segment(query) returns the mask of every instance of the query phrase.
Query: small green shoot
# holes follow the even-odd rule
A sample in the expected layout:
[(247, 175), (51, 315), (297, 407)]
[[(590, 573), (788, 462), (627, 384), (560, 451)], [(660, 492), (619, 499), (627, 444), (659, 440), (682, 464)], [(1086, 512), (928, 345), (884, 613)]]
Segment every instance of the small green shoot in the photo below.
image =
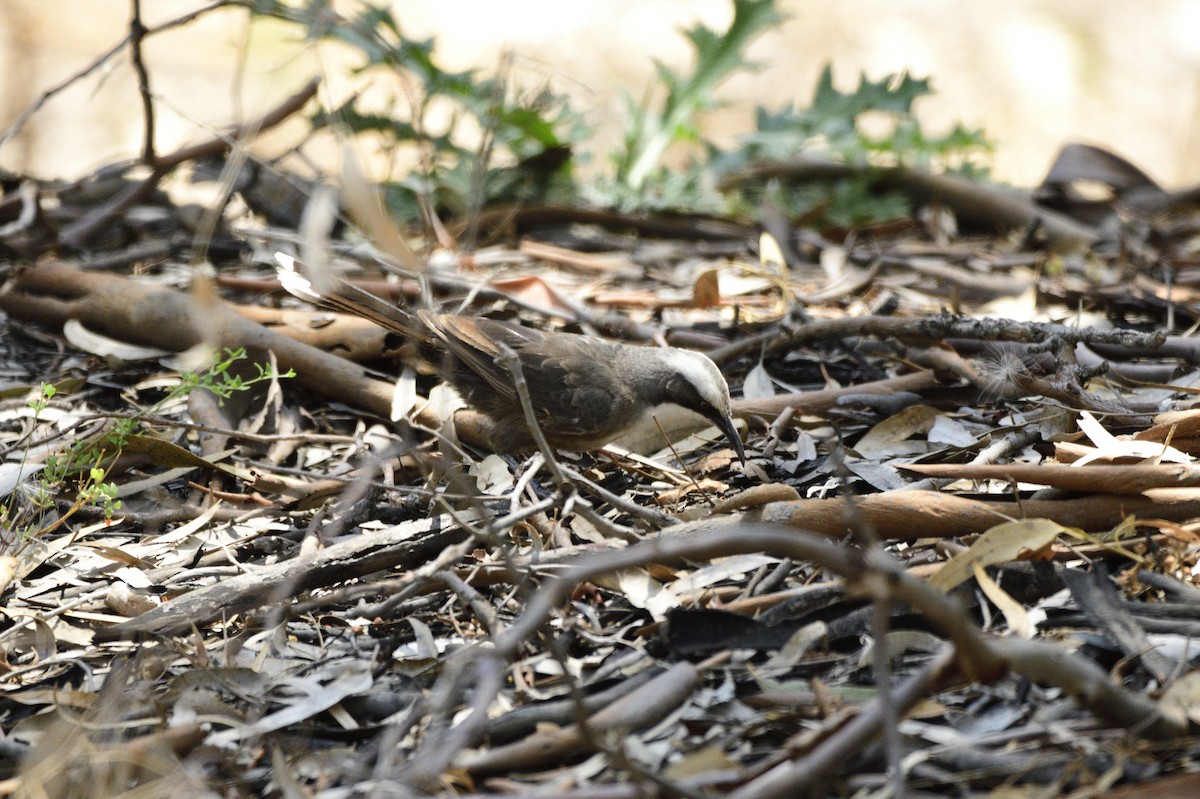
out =
[[(243, 348), (214, 355), (213, 364), (201, 371), (181, 373), (179, 382), (161, 400), (129, 416), (113, 419), (100, 431), (74, 440), (61, 451), (47, 457), (36, 481), (27, 490), (14, 493), (0, 508), (0, 529), (5, 533), (1, 540), (7, 545), (50, 533), (61, 526), (80, 509), (88, 505), (100, 507), (109, 520), (121, 509), (118, 487), (108, 480), (108, 468), (144, 421), (169, 403), (198, 389), (211, 391), (221, 402), (261, 382), (296, 376), (292, 369), (282, 374), (271, 367), (253, 364), (258, 374), (245, 378), (230, 371), (232, 366), (247, 357)], [(44, 524), (39, 521), (52, 510), (55, 497), (68, 484), (72, 484), (75, 496), (68, 508)], [(53, 385), (43, 384), (38, 393), (29, 403), (37, 421), (57, 393)], [(16, 507), (15, 496), (28, 502), (28, 513), (23, 514)]]
[(234, 350), (227, 350), (221, 355), (215, 356), (213, 364), (202, 372), (194, 372), (186, 371), (181, 374), (179, 384), (169, 392), (167, 397), (146, 412), (147, 415), (168, 402), (179, 397), (187, 395), (197, 389), (204, 389), (214, 394), (221, 402), (261, 382), (277, 379), (295, 377), (295, 371), (289, 370), (285, 373), (279, 373), (272, 368), (258, 363), (252, 364), (258, 373), (249, 379), (229, 372), (231, 366), (247, 357), (244, 347)]

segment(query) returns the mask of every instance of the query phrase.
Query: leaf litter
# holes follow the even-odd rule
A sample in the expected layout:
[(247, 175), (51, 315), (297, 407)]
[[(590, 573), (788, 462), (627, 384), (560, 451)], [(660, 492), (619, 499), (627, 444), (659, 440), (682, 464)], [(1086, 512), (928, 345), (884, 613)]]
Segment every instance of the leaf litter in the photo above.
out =
[[(39, 782), (68, 795), (82, 785), (199, 791), (200, 795), (600, 795), (844, 795), (877, 790), (895, 763), (912, 791), (1099, 791), (1173, 776), (1196, 758), (1195, 637), (1200, 631), (1194, 412), (1200, 352), (1167, 322), (1191, 324), (1192, 233), (1177, 217), (1131, 223), (1114, 213), (1082, 250), (1064, 254), (1041, 244), (1035, 227), (1021, 237), (946, 230), (953, 211), (937, 207), (938, 237), (915, 222), (817, 237), (794, 231), (786, 252), (772, 237), (731, 237), (719, 258), (701, 239), (631, 237), (607, 254), (569, 250), (549, 226), (465, 257), (443, 250), (427, 300), (459, 311), (708, 349), (730, 379), (750, 458), (743, 469), (714, 432), (672, 420), (599, 454), (556, 453), (554, 463), (507, 461), (479, 450), (468, 411), (440, 397), (436, 378), (401, 345), (361, 354), (371, 368), (347, 380), (335, 359), (281, 352), (271, 378), (220, 399), (203, 386), (157, 407), (181, 376), (151, 357), (119, 362), (102, 310), (125, 290), (193, 312), (206, 301), (142, 282), (132, 260), (90, 277), (67, 261), (8, 274), (0, 431), (6, 503), (0, 686), (8, 792)], [(235, 257), (214, 283), (250, 328), (210, 315), (222, 341), (264, 328), (298, 339), (352, 322), (248, 285), (275, 285), (269, 233), (251, 217), (229, 220)], [(87, 486), (88, 463), (75, 464), (58, 487), (43, 481), (66, 446), (83, 440), (117, 493), (79, 504), (64, 486)], [(71, 317), (100, 328), (60, 343), (61, 311), (39, 304), (68, 282), (78, 289)], [(334, 256), (341, 267), (384, 286), (375, 258), (347, 251)], [(137, 420), (116, 458), (100, 444), (121, 418)], [(277, 339), (254, 339), (232, 373), (252, 380), (254, 356)], [(143, 329), (139, 344), (162, 345), (170, 330)], [(585, 298), (628, 310), (625, 326)]]

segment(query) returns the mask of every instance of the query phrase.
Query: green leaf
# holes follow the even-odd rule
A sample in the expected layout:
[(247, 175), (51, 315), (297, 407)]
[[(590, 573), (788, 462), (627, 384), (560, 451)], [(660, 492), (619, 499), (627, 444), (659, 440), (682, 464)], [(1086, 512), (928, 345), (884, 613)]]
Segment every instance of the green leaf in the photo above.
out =
[[(354, 72), (365, 77), (377, 72), (387, 73), (389, 86), (395, 73), (403, 75), (412, 94), (380, 100), (355, 95), (336, 108), (319, 110), (312, 118), (314, 128), (337, 127), (356, 135), (370, 135), (390, 150), (419, 149), (419, 159), (428, 173), (428, 185), (407, 194), (407, 200), (400, 203), (408, 219), (419, 219), (418, 197), (449, 202), (456, 211), (465, 212), (499, 196), (492, 191), (508, 191), (518, 186), (525, 199), (538, 199), (551, 189), (551, 181), (514, 179), (511, 165), (558, 147), (570, 157), (572, 147), (586, 132), (580, 116), (571, 111), (565, 99), (546, 89), (536, 92), (510, 91), (504, 80), (482, 77), (477, 70), (446, 70), (437, 60), (435, 39), (408, 38), (387, 3), (353, 3), (354, 14), (343, 16), (338, 9), (346, 5), (323, 0), (309, 0), (298, 6), (266, 0), (254, 0), (250, 5), (252, 13), (302, 26), (308, 39), (336, 42), (357, 52), (361, 59)], [(479, 165), (478, 131), (490, 134), (489, 162)], [(435, 106), (448, 122), (431, 125), (427, 112)], [(484, 168), (483, 184), (471, 177)], [(481, 184), (485, 190), (483, 198), (472, 198)], [(407, 191), (394, 188), (394, 200)], [(395, 160), (412, 161), (412, 156), (402, 155)]]
[(667, 89), (667, 95), (660, 110), (639, 109), (630, 128), (637, 133), (627, 138), (626, 150), (617, 158), (617, 181), (636, 192), (659, 166), (668, 147), (675, 142), (680, 131), (694, 130), (694, 117), (701, 110), (715, 102), (712, 93), (716, 86), (736, 71), (753, 67), (741, 54), (752, 40), (769, 27), (778, 23), (783, 17), (776, 11), (774, 0), (734, 0), (734, 17), (727, 32), (719, 33), (700, 25), (684, 32), (695, 52), (695, 69), (687, 76), (679, 76), (660, 63), (656, 62), (659, 79)]

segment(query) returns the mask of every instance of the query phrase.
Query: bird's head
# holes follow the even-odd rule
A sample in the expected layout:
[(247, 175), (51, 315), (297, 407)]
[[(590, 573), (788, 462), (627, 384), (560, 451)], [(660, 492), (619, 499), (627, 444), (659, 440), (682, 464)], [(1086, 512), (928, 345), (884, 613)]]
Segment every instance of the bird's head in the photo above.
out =
[(733, 421), (731, 413), (731, 401), (727, 382), (713, 361), (704, 355), (693, 351), (671, 348), (652, 350), (658, 357), (666, 379), (662, 381), (664, 389), (659, 401), (673, 403), (699, 414), (708, 420), (722, 432), (732, 445), (740, 461), (745, 464), (744, 447)]

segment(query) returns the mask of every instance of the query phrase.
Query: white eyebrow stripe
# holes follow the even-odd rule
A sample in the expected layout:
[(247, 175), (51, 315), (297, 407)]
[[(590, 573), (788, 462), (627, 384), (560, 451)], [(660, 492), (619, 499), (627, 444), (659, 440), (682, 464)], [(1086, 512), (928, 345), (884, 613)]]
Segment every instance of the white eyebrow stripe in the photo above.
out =
[(660, 351), (666, 354), (668, 364), (687, 379), (708, 402), (718, 409), (725, 405), (724, 396), (728, 391), (726, 382), (714, 363), (702, 354), (680, 349), (667, 349)]

